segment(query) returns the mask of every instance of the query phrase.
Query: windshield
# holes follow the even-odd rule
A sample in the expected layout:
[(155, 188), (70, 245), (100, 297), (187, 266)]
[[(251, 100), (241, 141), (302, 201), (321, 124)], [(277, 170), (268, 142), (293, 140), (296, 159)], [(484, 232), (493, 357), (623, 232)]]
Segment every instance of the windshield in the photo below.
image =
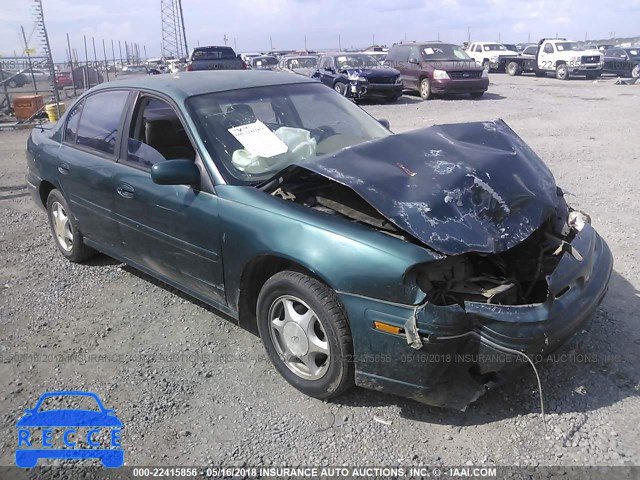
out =
[(484, 48), (484, 51), (506, 51), (506, 49), (503, 45), (499, 44), (485, 44), (483, 48)]
[(576, 42), (563, 42), (559, 43), (556, 43), (555, 45), (558, 51), (575, 50), (581, 50), (581, 49)]
[(458, 45), (451, 45), (443, 44), (441, 45), (432, 45), (423, 47), (422, 51), (423, 57), (426, 61), (435, 60), (441, 61), (452, 60), (470, 60), (470, 58)]
[(628, 49), (626, 50), (625, 50), (630, 57), (640, 57), (640, 49)]
[(508, 50), (512, 51), (517, 52), (518, 50), (516, 46), (517, 45), (507, 44), (503, 44), (504, 47)]
[(254, 184), (267, 180), (284, 168), (294, 163), (312, 162), (315, 157), (335, 152), (344, 148), (389, 135), (389, 131), (355, 104), (320, 83), (304, 83), (252, 88), (206, 94), (189, 98), (186, 103), (209, 152), (218, 163), (227, 182), (233, 184)]
[(229, 47), (204, 47), (202, 48), (198, 48), (194, 50), (192, 55), (192, 59), (204, 60), (213, 59), (232, 59), (236, 58), (234, 51)]
[(336, 63), (338, 70), (350, 69), (355, 68), (369, 68), (378, 66), (378, 62), (376, 58), (371, 55), (363, 54), (350, 54), (348, 55), (341, 55), (336, 57)]
[(262, 66), (270, 66), (277, 65), (278, 61), (275, 57), (256, 57), (252, 59), (252, 65), (257, 67)]
[(300, 57), (296, 58), (290, 58), (286, 60), (286, 68), (292, 69), (303, 68), (316, 68), (318, 63), (317, 58), (311, 57)]

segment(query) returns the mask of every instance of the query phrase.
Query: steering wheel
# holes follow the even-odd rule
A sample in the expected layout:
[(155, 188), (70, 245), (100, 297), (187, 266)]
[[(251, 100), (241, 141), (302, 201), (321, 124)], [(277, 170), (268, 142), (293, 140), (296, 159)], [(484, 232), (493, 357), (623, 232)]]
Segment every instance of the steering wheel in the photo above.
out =
[(317, 144), (323, 141), (323, 140), (336, 134), (335, 130), (331, 127), (326, 125), (322, 125), (310, 131), (311, 135), (316, 141)]

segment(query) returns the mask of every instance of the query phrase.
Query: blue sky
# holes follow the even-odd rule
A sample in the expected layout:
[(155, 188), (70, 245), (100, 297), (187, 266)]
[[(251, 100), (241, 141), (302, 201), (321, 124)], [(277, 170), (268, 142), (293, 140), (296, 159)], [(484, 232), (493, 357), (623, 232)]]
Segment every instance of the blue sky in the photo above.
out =
[[(619, 0), (613, 5), (591, 0), (366, 0), (237, 0), (230, 2), (211, 0), (182, 0), (189, 46), (223, 43), (223, 35), (228, 36), (230, 46), (236, 44), (238, 51), (269, 50), (271, 37), (275, 49), (303, 49), (306, 41), (309, 49), (337, 48), (339, 35), (342, 47), (364, 47), (371, 44), (375, 35), (376, 43), (390, 44), (402, 40), (437, 39), (459, 43), (467, 39), (467, 27), (471, 27), (471, 40), (498, 40), (516, 43), (556, 34), (576, 40), (584, 40), (587, 33), (589, 38), (607, 38), (613, 31), (617, 37), (640, 35), (640, 0)], [(102, 39), (134, 42), (146, 46), (149, 57), (160, 55), (161, 40), (160, 0), (42, 0), (55, 62), (64, 61), (66, 57), (66, 33), (70, 34), (72, 46), (83, 53), (82, 34), (95, 38), (100, 51)], [(24, 26), (28, 37), (34, 28), (30, 0), (0, 0), (0, 53), (7, 56), (21, 50), (20, 25)]]

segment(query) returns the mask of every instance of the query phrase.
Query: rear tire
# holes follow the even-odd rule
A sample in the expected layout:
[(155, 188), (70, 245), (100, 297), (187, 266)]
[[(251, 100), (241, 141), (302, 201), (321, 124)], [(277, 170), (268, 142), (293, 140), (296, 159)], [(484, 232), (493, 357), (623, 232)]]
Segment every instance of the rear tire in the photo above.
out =
[(485, 60), (482, 64), (483, 69), (488, 72), (491, 70), (491, 65), (489, 60)]
[(78, 263), (95, 256), (98, 253), (93, 249), (85, 245), (82, 234), (78, 229), (74, 218), (65, 199), (59, 190), (54, 189), (49, 194), (47, 200), (47, 212), (50, 226), (53, 238), (60, 252), (71, 262)]
[(521, 65), (514, 61), (513, 61), (508, 64), (506, 69), (508, 74), (511, 76), (518, 76), (522, 74), (522, 69)]
[(320, 399), (333, 398), (343, 393), (354, 385), (353, 343), (347, 319), (335, 292), (323, 283), (302, 273), (291, 271), (283, 271), (272, 276), (264, 285), (259, 294), (256, 313), (258, 330), (268, 356), (275, 367), (288, 383), (306, 395)]

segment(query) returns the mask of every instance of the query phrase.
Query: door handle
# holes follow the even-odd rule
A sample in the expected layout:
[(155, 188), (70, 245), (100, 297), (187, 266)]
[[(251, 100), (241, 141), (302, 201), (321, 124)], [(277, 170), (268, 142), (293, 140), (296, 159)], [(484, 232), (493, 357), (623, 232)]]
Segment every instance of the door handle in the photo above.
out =
[(65, 163), (61, 163), (58, 168), (58, 171), (63, 175), (65, 175), (69, 173), (69, 165)]
[(127, 184), (122, 184), (118, 185), (116, 189), (117, 192), (121, 197), (129, 199), (134, 197), (134, 190), (132, 186)]

